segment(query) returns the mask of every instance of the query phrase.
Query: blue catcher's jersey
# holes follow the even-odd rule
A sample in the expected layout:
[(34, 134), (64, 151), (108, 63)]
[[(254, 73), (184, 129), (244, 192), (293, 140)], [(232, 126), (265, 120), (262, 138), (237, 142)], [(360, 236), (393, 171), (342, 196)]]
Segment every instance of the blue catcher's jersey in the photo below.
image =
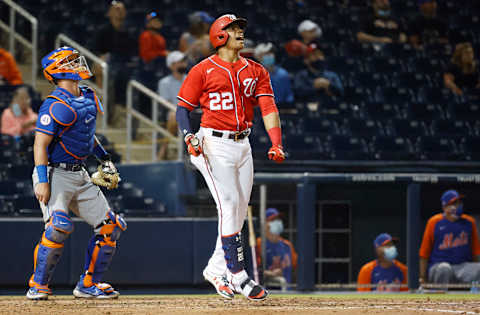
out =
[(96, 126), (96, 116), (98, 112), (103, 113), (103, 108), (100, 101), (93, 90), (85, 86), (80, 86), (81, 96), (76, 97), (66, 90), (59, 87), (52, 92), (42, 104), (39, 111), (36, 127), (36, 131), (55, 136), (48, 148), (48, 158), (50, 163), (80, 163), (92, 153), (94, 142), (94, 137)]

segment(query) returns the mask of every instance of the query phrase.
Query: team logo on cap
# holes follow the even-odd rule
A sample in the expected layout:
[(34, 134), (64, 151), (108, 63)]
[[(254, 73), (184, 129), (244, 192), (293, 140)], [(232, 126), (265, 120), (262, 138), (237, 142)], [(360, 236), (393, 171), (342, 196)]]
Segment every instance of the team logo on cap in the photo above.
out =
[(236, 20), (237, 19), (235, 15), (231, 14), (228, 14), (225, 16), (232, 20)]

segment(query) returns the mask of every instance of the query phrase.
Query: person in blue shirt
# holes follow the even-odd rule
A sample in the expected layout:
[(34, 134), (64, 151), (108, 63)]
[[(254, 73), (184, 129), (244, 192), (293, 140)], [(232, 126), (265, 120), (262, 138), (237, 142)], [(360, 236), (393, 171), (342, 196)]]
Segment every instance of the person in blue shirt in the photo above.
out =
[[(280, 236), (283, 231), (283, 223), (280, 217), (281, 216), (278, 210), (274, 208), (268, 208), (266, 211), (266, 266), (264, 271), (265, 281), (267, 282), (292, 283), (293, 273), (297, 265), (297, 254), (291, 242), (285, 239)], [(257, 238), (257, 244), (256, 248), (257, 254), (257, 263), (259, 267), (261, 264), (261, 238)]]
[(306, 69), (302, 70), (296, 74), (294, 84), (295, 98), (304, 101), (317, 101), (319, 95), (342, 96), (344, 92), (344, 87), (337, 73), (326, 69), (325, 56), (323, 52), (319, 49), (318, 43), (314, 42), (309, 44), (304, 55), (304, 64), (306, 65)]
[(291, 84), (290, 76), (288, 71), (276, 64), (274, 49), (275, 48), (272, 43), (261, 43), (256, 46), (254, 51), (254, 55), (255, 59), (261, 63), (269, 72), (272, 86), (275, 96), (275, 101), (277, 105), (281, 108), (284, 104), (290, 104), (294, 102), (294, 96)]

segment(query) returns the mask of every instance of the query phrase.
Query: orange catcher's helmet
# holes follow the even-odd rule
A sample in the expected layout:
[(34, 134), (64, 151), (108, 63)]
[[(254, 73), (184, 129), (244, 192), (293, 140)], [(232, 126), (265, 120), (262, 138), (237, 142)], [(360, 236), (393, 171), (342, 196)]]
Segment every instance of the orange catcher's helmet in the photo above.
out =
[(65, 46), (56, 49), (44, 57), (41, 61), (44, 75), (46, 79), (52, 82), (57, 82), (54, 80), (62, 79), (66, 79), (78, 81), (90, 78), (92, 75), (84, 56), (81, 56), (78, 51), (70, 47)]
[(226, 28), (233, 23), (237, 23), (242, 28), (246, 28), (247, 24), (247, 20), (244, 18), (238, 18), (232, 14), (225, 14), (214, 21), (211, 26), (209, 31), (210, 41), (213, 47), (217, 48), (225, 45), (228, 39), (228, 34)]

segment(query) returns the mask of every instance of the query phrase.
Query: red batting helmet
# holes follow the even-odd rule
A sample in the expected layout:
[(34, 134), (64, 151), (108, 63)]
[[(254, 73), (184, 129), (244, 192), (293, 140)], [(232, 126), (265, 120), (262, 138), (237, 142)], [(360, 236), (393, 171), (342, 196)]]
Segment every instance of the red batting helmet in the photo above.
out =
[(211, 26), (209, 31), (210, 41), (213, 47), (216, 48), (225, 45), (228, 39), (228, 33), (224, 30), (233, 23), (238, 23), (241, 28), (246, 28), (247, 24), (247, 20), (243, 18), (238, 18), (232, 14), (225, 14), (214, 21)]

